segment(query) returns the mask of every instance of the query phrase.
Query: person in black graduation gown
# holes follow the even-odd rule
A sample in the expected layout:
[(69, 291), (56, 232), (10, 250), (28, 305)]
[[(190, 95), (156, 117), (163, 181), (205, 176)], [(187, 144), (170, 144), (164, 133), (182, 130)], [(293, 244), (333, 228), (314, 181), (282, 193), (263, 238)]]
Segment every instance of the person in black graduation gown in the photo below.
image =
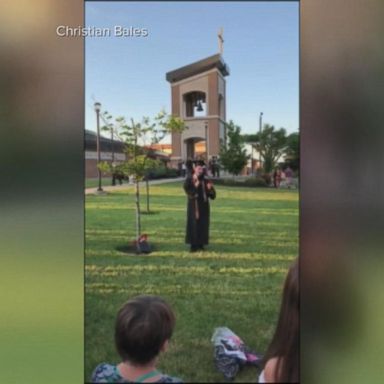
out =
[(186, 244), (190, 244), (190, 251), (195, 252), (199, 250), (203, 250), (205, 245), (208, 245), (209, 241), (209, 232), (210, 210), (209, 199), (216, 199), (216, 194), (215, 189), (210, 181), (206, 179), (204, 168), (200, 165), (196, 165), (192, 174), (189, 174), (184, 183), (184, 189), (187, 195), (188, 199), (187, 211)]

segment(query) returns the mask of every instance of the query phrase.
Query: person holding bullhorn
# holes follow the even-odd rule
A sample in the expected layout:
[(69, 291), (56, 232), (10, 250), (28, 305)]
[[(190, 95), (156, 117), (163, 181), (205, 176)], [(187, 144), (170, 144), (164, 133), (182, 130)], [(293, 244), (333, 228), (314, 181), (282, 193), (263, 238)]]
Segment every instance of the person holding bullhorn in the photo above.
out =
[(210, 204), (209, 203), (209, 199), (216, 199), (216, 192), (211, 181), (206, 177), (206, 173), (202, 163), (200, 162), (195, 167), (193, 171), (186, 179), (184, 185), (184, 189), (188, 197), (187, 210), (187, 221), (185, 242), (190, 245), (190, 252), (196, 252), (200, 250), (204, 250), (204, 246), (208, 245), (209, 241)]

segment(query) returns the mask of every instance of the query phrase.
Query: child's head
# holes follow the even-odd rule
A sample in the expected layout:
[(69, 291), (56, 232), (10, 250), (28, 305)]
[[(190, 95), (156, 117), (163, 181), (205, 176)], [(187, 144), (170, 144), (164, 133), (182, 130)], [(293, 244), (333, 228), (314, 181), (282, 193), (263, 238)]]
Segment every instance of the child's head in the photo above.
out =
[(128, 361), (133, 364), (140, 365), (144, 365), (152, 361), (166, 345), (167, 341), (171, 338), (175, 323), (175, 316), (170, 306), (162, 299), (156, 296), (141, 295), (125, 303), (118, 313), (116, 321), (115, 332), (115, 341), (117, 350), (123, 361)]

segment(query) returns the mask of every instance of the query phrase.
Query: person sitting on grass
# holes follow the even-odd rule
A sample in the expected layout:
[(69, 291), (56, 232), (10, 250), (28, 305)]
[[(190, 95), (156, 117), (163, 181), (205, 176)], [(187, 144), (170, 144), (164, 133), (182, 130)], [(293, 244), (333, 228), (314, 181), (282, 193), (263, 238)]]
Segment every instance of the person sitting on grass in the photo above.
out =
[(298, 259), (290, 268), (287, 276), (285, 282), (281, 307), (277, 327), (264, 359), (265, 364), (259, 378), (259, 383), (299, 383), (299, 293), (298, 270)]
[(141, 382), (154, 383), (182, 383), (181, 379), (176, 378), (163, 374), (156, 369), (159, 354), (166, 351), (175, 326), (175, 316), (170, 306), (161, 298), (156, 296), (142, 295), (130, 300), (122, 306), (117, 315), (115, 327), (115, 340), (116, 348), (122, 360), (121, 364), (115, 365), (104, 363), (97, 366), (92, 375), (92, 383), (137, 383)]

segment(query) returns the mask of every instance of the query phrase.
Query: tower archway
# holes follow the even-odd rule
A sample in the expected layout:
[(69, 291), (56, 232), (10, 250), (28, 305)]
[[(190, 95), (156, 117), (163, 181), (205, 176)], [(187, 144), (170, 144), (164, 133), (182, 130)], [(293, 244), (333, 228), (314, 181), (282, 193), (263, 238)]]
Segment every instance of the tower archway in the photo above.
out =
[(185, 160), (197, 160), (202, 159), (206, 160), (206, 142), (205, 138), (197, 137), (192, 137), (184, 140), (185, 151)]

